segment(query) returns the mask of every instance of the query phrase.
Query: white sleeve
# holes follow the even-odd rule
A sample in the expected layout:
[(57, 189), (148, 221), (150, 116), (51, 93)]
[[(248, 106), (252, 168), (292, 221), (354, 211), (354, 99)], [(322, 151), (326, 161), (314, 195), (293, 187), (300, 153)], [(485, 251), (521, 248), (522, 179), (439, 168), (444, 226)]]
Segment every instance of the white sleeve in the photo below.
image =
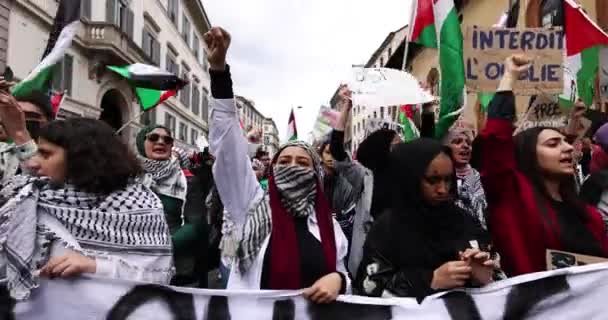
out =
[(123, 259), (117, 256), (108, 255), (95, 258), (96, 264), (96, 270), (95, 275), (115, 279), (122, 279), (161, 284), (169, 284), (174, 273), (174, 269), (172, 265), (172, 257), (138, 256), (131, 259)]
[(218, 99), (210, 98), (210, 106), (211, 106), (209, 139), (210, 143), (210, 153), (216, 158), (213, 167), (213, 173), (218, 192), (226, 210), (235, 224), (239, 228), (244, 225), (246, 214), (248, 210), (261, 188), (254, 174), (248, 154), (248, 144), (243, 134), (239, 124), (237, 108), (233, 99)]
[(336, 256), (337, 260), (336, 271), (344, 275), (345, 280), (346, 278), (345, 293), (343, 294), (352, 294), (352, 282), (350, 278), (349, 274), (346, 268), (346, 258), (348, 251), (349, 246), (348, 241), (339, 224), (335, 219), (332, 219), (334, 227), (336, 250), (337, 255)]

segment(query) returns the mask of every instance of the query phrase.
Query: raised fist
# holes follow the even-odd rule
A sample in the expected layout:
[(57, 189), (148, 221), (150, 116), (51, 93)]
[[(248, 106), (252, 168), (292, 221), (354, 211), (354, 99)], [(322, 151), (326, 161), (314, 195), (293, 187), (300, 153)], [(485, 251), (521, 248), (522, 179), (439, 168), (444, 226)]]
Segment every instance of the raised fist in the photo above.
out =
[(207, 58), (209, 62), (211, 71), (212, 70), (222, 71), (225, 70), (226, 64), (226, 58), (227, 52), (231, 42), (231, 37), (229, 33), (223, 29), (219, 27), (214, 27), (203, 36), (208, 51)]

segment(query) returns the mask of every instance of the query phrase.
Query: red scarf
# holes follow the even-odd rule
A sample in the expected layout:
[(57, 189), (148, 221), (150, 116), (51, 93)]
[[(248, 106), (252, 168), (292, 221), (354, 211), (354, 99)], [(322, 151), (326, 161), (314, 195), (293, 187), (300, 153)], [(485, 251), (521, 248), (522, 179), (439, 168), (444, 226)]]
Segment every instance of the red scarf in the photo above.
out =
[[(284, 209), (281, 203), (278, 190), (272, 175), (268, 183), (270, 202), (272, 225), (272, 229), (271, 238), (269, 246), (271, 260), (270, 263), (270, 275), (269, 288), (279, 290), (290, 290), (302, 289), (300, 263), (301, 258), (297, 241), (294, 218), (291, 214)], [(329, 204), (317, 182), (317, 193), (315, 207), (315, 212), (321, 238), (321, 244), (325, 258), (327, 275), (328, 274), (336, 271), (336, 245), (332, 217)]]

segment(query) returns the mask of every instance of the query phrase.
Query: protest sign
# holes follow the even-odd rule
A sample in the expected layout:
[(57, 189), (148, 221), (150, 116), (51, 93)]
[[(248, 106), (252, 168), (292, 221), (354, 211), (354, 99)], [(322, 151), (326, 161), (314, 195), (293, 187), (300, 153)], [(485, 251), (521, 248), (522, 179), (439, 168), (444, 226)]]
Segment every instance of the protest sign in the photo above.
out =
[(605, 314), (604, 300), (608, 293), (608, 286), (597, 285), (608, 282), (608, 264), (598, 264), (524, 275), (493, 283), (483, 288), (443, 292), (426, 298), (419, 305), (414, 298), (371, 298), (355, 296), (340, 296), (337, 303), (318, 305), (301, 298), (301, 291), (250, 291), (206, 290), (137, 283), (129, 281), (97, 278), (62, 279), (44, 280), (39, 288), (34, 290), (30, 300), (18, 303), (15, 311), (17, 320), (60, 319), (110, 319), (114, 320), (133, 319), (202, 319), (213, 320), (268, 319), (301, 320), (332, 319), (397, 320), (420, 319), (477, 319), (488, 320), (533, 318), (538, 319), (583, 319), (602, 318)]
[(590, 264), (595, 264), (599, 263), (608, 262), (608, 259), (600, 257), (592, 256), (585, 255), (562, 251), (554, 250), (546, 250), (546, 258), (547, 270), (553, 270), (577, 266), (582, 266)]
[(338, 120), (339, 116), (339, 112), (336, 111), (324, 106), (322, 106), (319, 111), (319, 113), (315, 125), (313, 129), (313, 135), (315, 139), (319, 139), (330, 133), (333, 128), (336, 124)]
[(520, 121), (518, 126), (514, 133), (515, 134), (527, 129), (537, 127), (565, 128), (567, 124), (569, 111), (562, 108), (558, 102), (558, 100), (555, 96), (539, 95), (533, 101), (525, 115)]
[(355, 67), (352, 70), (351, 78), (348, 83), (349, 88), (352, 92), (353, 105), (372, 107), (391, 106), (409, 104), (421, 104), (430, 102), (436, 99), (426, 90), (421, 87), (418, 80), (410, 74), (404, 71), (386, 68), (367, 68)]
[(564, 43), (563, 33), (562, 29), (552, 29), (530, 28), (522, 30), (501, 28), (481, 27), (474, 26), (467, 29), (464, 44), (465, 73), (467, 86), (472, 89), (479, 92), (495, 92), (504, 72), (504, 60), (512, 54), (524, 53), (533, 60), (529, 70), (523, 74), (520, 80), (516, 82), (514, 90), (517, 94), (526, 95), (532, 95), (541, 92), (552, 94), (562, 94), (564, 73), (562, 67)]
[(372, 118), (366, 120), (365, 135), (367, 138), (370, 134), (374, 132), (382, 129), (387, 130), (392, 130), (397, 132), (401, 134), (403, 130), (403, 126), (400, 124), (390, 120), (384, 119), (376, 119)]

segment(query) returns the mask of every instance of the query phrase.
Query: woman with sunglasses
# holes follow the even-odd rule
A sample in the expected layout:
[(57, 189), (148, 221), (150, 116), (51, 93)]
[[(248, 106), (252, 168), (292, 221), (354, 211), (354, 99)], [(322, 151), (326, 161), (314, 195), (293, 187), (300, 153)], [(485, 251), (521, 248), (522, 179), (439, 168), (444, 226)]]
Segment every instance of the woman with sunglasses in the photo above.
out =
[(390, 183), (390, 209), (376, 221), (369, 233), (364, 248), (364, 254), (355, 282), (355, 286), (361, 294), (378, 297), (387, 296), (414, 297), (420, 300), (429, 295), (440, 291), (463, 287), (482, 286), (491, 282), (494, 273), (495, 263), (487, 251), (490, 237), (473, 217), (454, 203), (456, 192), (454, 161), (451, 159), (450, 150), (433, 139), (422, 138), (412, 142), (395, 146), (389, 157)]
[(238, 112), (234, 99), (229, 68), (226, 64), (226, 54), (231, 38), (222, 28), (214, 28), (203, 37), (209, 49), (210, 74), (211, 78), (210, 151), (217, 157), (213, 172), (219, 194), (225, 204), (223, 252), (232, 258), (232, 268), (228, 282), (228, 289), (265, 289), (288, 290), (304, 289), (304, 296), (317, 303), (328, 303), (334, 301), (339, 294), (349, 291), (349, 282), (344, 263), (349, 244), (338, 223), (332, 218), (330, 206), (322, 191), (321, 162), (315, 150), (304, 142), (293, 142), (282, 146), (272, 161), (267, 193), (261, 188), (253, 172), (247, 151), (248, 147), (239, 125)]
[(174, 138), (168, 128), (159, 125), (155, 125), (141, 129), (136, 138), (136, 143), (139, 159), (146, 174), (146, 182), (162, 201), (167, 222), (171, 232), (173, 244), (176, 275), (172, 281), (173, 285), (187, 285), (195, 282), (193, 275), (196, 257), (198, 238), (203, 233), (200, 229), (202, 221), (194, 220), (192, 216), (183, 215), (187, 194), (187, 180), (182, 170), (179, 158), (173, 151)]

